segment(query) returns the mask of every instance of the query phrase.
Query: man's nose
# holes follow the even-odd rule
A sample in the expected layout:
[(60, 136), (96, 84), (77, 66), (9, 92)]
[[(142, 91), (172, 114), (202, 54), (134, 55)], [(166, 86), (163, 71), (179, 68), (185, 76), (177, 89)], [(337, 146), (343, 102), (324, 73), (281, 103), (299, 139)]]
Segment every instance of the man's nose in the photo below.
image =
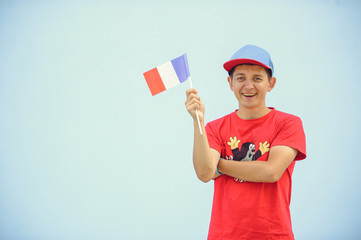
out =
[(244, 87), (247, 89), (253, 89), (253, 82), (250, 80), (246, 80), (245, 83)]

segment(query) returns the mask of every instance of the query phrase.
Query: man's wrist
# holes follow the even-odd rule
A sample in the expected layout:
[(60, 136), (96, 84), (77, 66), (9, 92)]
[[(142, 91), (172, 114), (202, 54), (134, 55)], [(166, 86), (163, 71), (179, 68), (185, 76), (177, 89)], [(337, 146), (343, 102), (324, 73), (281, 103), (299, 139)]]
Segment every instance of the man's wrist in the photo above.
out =
[(217, 165), (216, 169), (216, 173), (220, 175), (223, 175), (223, 173), (219, 172), (218, 167)]
[(226, 159), (220, 158), (217, 166), (216, 169), (217, 174), (224, 175), (224, 174), (221, 168), (222, 162), (222, 161), (226, 161), (224, 160)]
[(224, 174), (224, 173), (223, 164), (224, 166), (223, 161), (228, 161), (226, 159), (222, 158), (220, 158), (217, 166), (217, 171), (223, 174)]
[[(194, 128), (195, 127), (199, 127), (197, 119), (193, 119)], [(205, 126), (204, 125), (204, 123), (201, 119), (200, 122), (201, 127)]]

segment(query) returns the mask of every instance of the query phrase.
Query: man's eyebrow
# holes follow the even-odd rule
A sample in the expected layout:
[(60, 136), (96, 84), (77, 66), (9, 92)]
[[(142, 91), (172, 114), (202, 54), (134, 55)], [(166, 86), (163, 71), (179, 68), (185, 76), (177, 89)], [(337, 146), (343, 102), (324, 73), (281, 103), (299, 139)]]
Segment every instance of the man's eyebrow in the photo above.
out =
[[(255, 74), (252, 76), (262, 77), (262, 74)], [(236, 76), (237, 75), (246, 75), (243, 73), (235, 73), (234, 75)]]

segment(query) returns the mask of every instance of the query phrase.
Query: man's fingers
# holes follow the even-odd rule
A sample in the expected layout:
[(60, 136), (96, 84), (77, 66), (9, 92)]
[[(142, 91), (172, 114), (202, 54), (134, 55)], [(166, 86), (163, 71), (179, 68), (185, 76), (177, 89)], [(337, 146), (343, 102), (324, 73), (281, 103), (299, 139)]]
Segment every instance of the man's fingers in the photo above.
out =
[(198, 91), (198, 90), (194, 88), (190, 88), (186, 90), (187, 95), (189, 93), (196, 93), (197, 95)]
[(191, 101), (195, 99), (199, 101), (200, 101), (200, 99), (199, 95), (198, 95), (194, 93), (190, 93), (187, 97), (186, 101)]
[(186, 92), (187, 99), (192, 95), (198, 95), (198, 90), (197, 90), (193, 88), (189, 88), (191, 89), (187, 89)]
[(186, 104), (186, 109), (187, 107), (188, 112), (192, 112), (199, 109), (200, 108), (200, 104), (196, 102), (192, 103), (191, 103), (187, 105)]
[(197, 104), (198, 107), (196, 108), (199, 109), (199, 107), (201, 104), (201, 100), (199, 96), (197, 95), (190, 95), (188, 99), (186, 100), (185, 104), (188, 109), (188, 106), (195, 104)]
[(187, 105), (191, 104), (196, 103), (200, 104), (201, 102), (200, 98), (192, 98), (186, 101), (186, 105)]

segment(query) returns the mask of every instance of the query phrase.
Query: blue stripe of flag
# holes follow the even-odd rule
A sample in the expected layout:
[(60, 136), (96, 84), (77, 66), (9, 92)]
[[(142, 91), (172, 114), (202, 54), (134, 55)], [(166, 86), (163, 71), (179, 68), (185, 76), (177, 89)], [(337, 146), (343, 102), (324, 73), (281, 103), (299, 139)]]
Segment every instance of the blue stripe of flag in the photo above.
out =
[(183, 55), (172, 60), (171, 61), (171, 62), (176, 73), (180, 82), (181, 83), (185, 81), (190, 75), (189, 70), (187, 58), (186, 54), (183, 54)]

